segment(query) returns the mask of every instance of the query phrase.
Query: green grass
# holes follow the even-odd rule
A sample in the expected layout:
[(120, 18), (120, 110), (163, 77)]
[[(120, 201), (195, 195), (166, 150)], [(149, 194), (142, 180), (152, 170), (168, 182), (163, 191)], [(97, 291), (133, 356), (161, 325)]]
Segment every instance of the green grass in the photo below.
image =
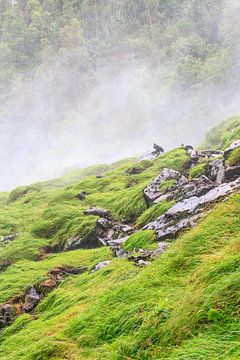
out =
[[(150, 162), (140, 164), (133, 158), (115, 164), (71, 171), (62, 178), (13, 191), (8, 199), (8, 194), (1, 194), (0, 199), (0, 237), (17, 232), (18, 238), (0, 250), (0, 264), (10, 263), (9, 267), (0, 274), (0, 302), (3, 303), (20, 294), (32, 284), (37, 284), (46, 278), (49, 270), (59, 266), (88, 266), (89, 271), (79, 275), (69, 277), (42, 300), (32, 314), (22, 314), (15, 322), (0, 333), (0, 359), (5, 360), (85, 359), (94, 360), (166, 359), (171, 360), (240, 359), (239, 339), (240, 335), (240, 229), (239, 225), (240, 209), (240, 194), (235, 194), (206, 214), (197, 227), (183, 234), (167, 248), (166, 252), (145, 268), (139, 268), (126, 259), (113, 258), (109, 248), (81, 250), (52, 254), (40, 259), (39, 249), (43, 246), (62, 245), (68, 238), (76, 235), (87, 236), (94, 228), (97, 217), (84, 216), (83, 211), (91, 206), (96, 206), (110, 210), (115, 220), (125, 220), (140, 228), (168, 210), (174, 203), (165, 201), (147, 208), (143, 195), (144, 187), (157, 176), (165, 166), (182, 172), (188, 159), (184, 150), (179, 148), (165, 154)], [(238, 119), (232, 119), (229, 124), (225, 123), (218, 132), (218, 142), (214, 137), (214, 133), (206, 140), (215, 147), (225, 147), (238, 133)], [(154, 232), (146, 230), (135, 232), (124, 245), (127, 251), (142, 248), (147, 249), (153, 247), (155, 239)], [(90, 273), (91, 268), (98, 262), (111, 259), (110, 264), (96, 272)], [(134, 175), (125, 174), (128, 168), (142, 166), (142, 173)], [(83, 202), (75, 198), (79, 190), (89, 192)], [(197, 166), (190, 176), (198, 176), (200, 170)], [(97, 180), (95, 172), (102, 172), (105, 176)]]
[(234, 141), (240, 139), (240, 117), (233, 117), (229, 119), (228, 119), (220, 124), (211, 130), (208, 134), (204, 143), (201, 147), (205, 149), (210, 149), (208, 148), (224, 150)]
[(138, 218), (136, 222), (136, 226), (139, 228), (143, 227), (144, 226), (148, 223), (156, 219), (167, 211), (173, 206), (175, 202), (173, 201), (161, 201), (160, 203), (152, 205), (152, 206), (144, 211)]
[(237, 148), (231, 152), (226, 162), (228, 164), (226, 165), (233, 166), (239, 166), (240, 164), (240, 148)]
[(146, 249), (154, 243), (156, 237), (154, 231), (150, 230), (143, 230), (141, 231), (140, 231), (135, 234), (131, 235), (128, 239), (123, 245), (123, 249), (128, 252), (130, 251), (142, 249)]

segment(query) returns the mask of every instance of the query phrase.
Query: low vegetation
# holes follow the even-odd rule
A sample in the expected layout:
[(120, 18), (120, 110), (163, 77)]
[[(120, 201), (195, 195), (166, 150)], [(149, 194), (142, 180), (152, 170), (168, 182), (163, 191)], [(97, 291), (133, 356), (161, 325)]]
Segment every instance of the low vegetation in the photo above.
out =
[[(45, 296), (33, 312), (19, 316), (12, 324), (0, 332), (0, 358), (4, 360), (87, 359), (92, 360), (169, 359), (203, 359), (234, 360), (240, 358), (240, 312), (240, 278), (239, 274), (240, 260), (240, 194), (234, 194), (226, 201), (219, 204), (206, 214), (197, 227), (183, 234), (168, 247), (165, 253), (145, 267), (137, 267), (127, 259), (114, 257), (108, 247), (89, 250), (78, 250), (45, 254), (43, 248), (56, 246), (60, 249), (67, 239), (76, 235), (86, 236), (94, 228), (97, 217), (84, 215), (84, 210), (92, 206), (110, 210), (116, 220), (127, 221), (139, 229), (168, 210), (175, 203), (165, 201), (147, 208), (142, 189), (166, 166), (182, 172), (188, 159), (182, 147), (160, 156), (142, 167), (141, 173), (130, 175), (125, 170), (137, 166), (134, 158), (103, 170), (103, 177), (96, 178), (96, 174), (82, 171), (80, 178), (71, 178), (65, 188), (65, 177), (49, 182), (12, 191), (7, 201), (6, 193), (0, 196), (0, 235), (17, 234), (17, 238), (0, 250), (0, 264), (7, 266), (0, 274), (0, 303), (3, 304), (24, 291), (32, 284), (36, 284), (45, 279), (49, 270), (62, 266), (88, 266), (88, 271), (82, 274), (70, 276)], [(152, 248), (156, 245), (154, 232), (150, 230), (141, 230), (129, 237), (123, 247), (127, 251)], [(238, 122), (232, 119), (217, 131), (221, 139), (218, 143), (212, 133), (207, 140), (210, 145), (221, 148), (237, 137)], [(108, 265), (96, 272), (90, 272), (94, 265), (105, 260), (112, 260)], [(82, 202), (75, 197), (81, 190), (88, 193)], [(239, 155), (234, 153), (228, 160), (230, 165)], [(229, 132), (224, 133), (223, 129), (231, 129), (231, 137)], [(191, 172), (191, 178), (198, 175)]]

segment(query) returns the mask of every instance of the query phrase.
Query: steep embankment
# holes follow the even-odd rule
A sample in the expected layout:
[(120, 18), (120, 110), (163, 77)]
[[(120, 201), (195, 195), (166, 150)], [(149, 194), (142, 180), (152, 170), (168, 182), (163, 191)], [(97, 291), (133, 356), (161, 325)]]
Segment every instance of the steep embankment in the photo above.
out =
[[(7, 198), (5, 193), (1, 196), (0, 229), (2, 237), (0, 287), (0, 355), (1, 359), (161, 359), (238, 359), (240, 355), (240, 331), (239, 314), (240, 286), (239, 263), (240, 237), (239, 218), (240, 214), (239, 175), (239, 148), (237, 144), (235, 148), (224, 153), (216, 151), (202, 151), (197, 154), (189, 147), (177, 149), (153, 159), (140, 161), (132, 159), (105, 167), (76, 172), (58, 180), (16, 189)], [(204, 149), (226, 150), (234, 140), (239, 140), (240, 119), (236, 118), (226, 122), (208, 135)]]

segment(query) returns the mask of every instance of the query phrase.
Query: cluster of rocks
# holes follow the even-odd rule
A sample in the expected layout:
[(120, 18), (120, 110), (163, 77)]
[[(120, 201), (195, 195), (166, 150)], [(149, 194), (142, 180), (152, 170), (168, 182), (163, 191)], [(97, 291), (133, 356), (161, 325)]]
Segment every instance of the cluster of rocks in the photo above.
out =
[[(145, 188), (144, 193), (148, 205), (160, 202), (164, 200), (173, 200), (177, 203), (163, 215), (154, 221), (146, 225), (143, 229), (148, 229), (155, 230), (158, 241), (175, 238), (182, 230), (190, 228), (196, 225), (197, 221), (203, 216), (205, 210), (211, 206), (212, 204), (229, 195), (235, 190), (240, 189), (240, 167), (228, 167), (225, 161), (230, 154), (235, 148), (240, 146), (240, 141), (231, 145), (224, 153), (217, 151), (194, 152), (191, 146), (186, 147), (187, 152), (192, 161), (199, 161), (200, 156), (209, 158), (210, 160), (206, 166), (205, 173), (206, 174), (190, 181), (183, 175), (171, 169), (165, 169)], [(174, 184), (167, 187), (162, 186), (170, 180), (174, 180)], [(218, 155), (223, 155), (223, 159), (218, 158), (214, 159)]]
[(14, 321), (17, 316), (23, 313), (28, 313), (34, 310), (35, 308), (43, 298), (47, 294), (53, 289), (59, 285), (67, 276), (81, 274), (89, 269), (85, 266), (77, 268), (67, 267), (62, 267), (56, 268), (48, 272), (48, 278), (39, 284), (37, 285), (32, 285), (27, 289), (25, 293), (15, 297), (6, 303), (0, 306), (0, 329), (10, 324)]
[(118, 222), (112, 219), (112, 217), (109, 211), (96, 208), (91, 208), (83, 212), (87, 215), (99, 216), (99, 218), (96, 222), (95, 228), (88, 235), (84, 237), (80, 236), (76, 236), (71, 238), (67, 240), (64, 246), (64, 251), (68, 251), (78, 249), (91, 249), (103, 246), (111, 246), (115, 249), (118, 245), (118, 242), (121, 242), (133, 233), (136, 230), (131, 226)]

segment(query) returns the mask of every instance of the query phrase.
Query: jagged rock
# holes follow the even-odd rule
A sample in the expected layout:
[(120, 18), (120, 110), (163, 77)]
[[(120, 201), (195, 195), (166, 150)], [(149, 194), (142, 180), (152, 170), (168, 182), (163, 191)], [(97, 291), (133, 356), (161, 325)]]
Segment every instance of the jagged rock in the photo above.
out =
[(225, 177), (226, 181), (233, 181), (237, 179), (238, 177), (239, 179), (240, 173), (240, 166), (233, 166), (231, 167), (227, 167), (225, 171)]
[(12, 323), (17, 315), (16, 310), (14, 306), (9, 304), (5, 304), (1, 306), (0, 307), (0, 329)]
[(37, 292), (34, 286), (31, 286), (27, 292), (25, 296), (24, 302), (22, 306), (25, 312), (28, 312), (32, 310), (36, 307), (39, 302), (41, 298), (39, 294)]
[(107, 210), (99, 209), (95, 207), (89, 209), (84, 211), (84, 214), (87, 215), (99, 216), (99, 217), (107, 219), (111, 219), (111, 215), (109, 211)]
[(111, 222), (108, 220), (104, 218), (101, 218), (97, 220), (97, 224), (99, 227), (101, 229), (105, 231), (106, 231), (112, 228), (112, 222)]
[(111, 263), (111, 260), (107, 260), (107, 261), (100, 262), (93, 267), (90, 273), (93, 273), (105, 267)]
[(225, 171), (224, 166), (224, 161), (221, 159), (217, 159), (213, 161), (212, 161), (206, 165), (206, 169), (205, 169), (207, 177), (217, 185), (220, 185), (224, 180)]
[(189, 198), (184, 200), (177, 203), (171, 208), (168, 210), (164, 216), (165, 216), (168, 218), (182, 218), (187, 216), (192, 215), (197, 208), (199, 203), (199, 198), (194, 196), (194, 197)]
[(233, 188), (230, 184), (226, 183), (224, 183), (208, 192), (208, 193), (199, 198), (199, 205), (200, 207), (205, 206), (212, 203), (217, 201), (220, 199), (229, 195), (233, 192)]
[(186, 199), (191, 197), (196, 196), (198, 197), (203, 195), (212, 189), (214, 186), (213, 182), (205, 176), (203, 174), (201, 177), (194, 179), (190, 182), (184, 185), (180, 184), (177, 185), (176, 188), (172, 194), (172, 198), (178, 200)]
[(164, 181), (171, 180), (175, 180), (176, 182), (176, 186), (180, 183), (182, 184), (187, 182), (187, 179), (184, 177), (178, 172), (174, 170), (166, 168), (164, 168), (161, 172), (144, 190), (144, 195), (146, 200), (148, 204), (154, 202), (158, 198), (166, 193), (169, 189), (161, 189), (161, 185), (163, 185)]
[(83, 238), (80, 236), (76, 236), (71, 238), (66, 241), (63, 250), (66, 251), (70, 251), (78, 249), (92, 249), (104, 246), (106, 246), (106, 244), (104, 240), (100, 238), (96, 235), (95, 231), (94, 231), (87, 236), (88, 237)]
[(239, 147), (240, 147), (240, 140), (237, 140), (233, 142), (224, 152), (224, 159), (227, 159), (233, 150), (234, 150)]
[(231, 194), (234, 188), (240, 187), (240, 181), (231, 184), (225, 183), (211, 190), (205, 194), (199, 197), (194, 196), (190, 198), (184, 200), (177, 203), (164, 214), (154, 221), (146, 225), (143, 229), (155, 230), (157, 237), (158, 241), (163, 241), (167, 239), (172, 239), (176, 237), (181, 231), (192, 227), (196, 225), (198, 220), (202, 217), (203, 210), (214, 202)]
[(81, 192), (76, 195), (76, 198), (81, 201), (85, 200), (86, 196), (87, 194), (88, 196), (88, 193), (84, 191)]

